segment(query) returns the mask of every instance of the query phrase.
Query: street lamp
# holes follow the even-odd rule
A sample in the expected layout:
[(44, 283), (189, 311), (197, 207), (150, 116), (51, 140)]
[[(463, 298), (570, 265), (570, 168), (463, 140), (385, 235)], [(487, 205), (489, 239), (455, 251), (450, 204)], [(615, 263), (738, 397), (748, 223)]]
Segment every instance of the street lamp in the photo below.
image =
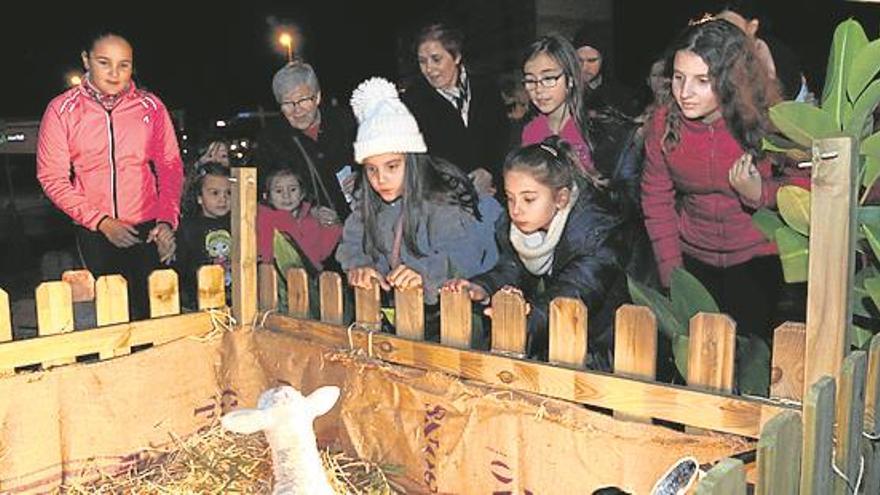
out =
[(278, 39), (279, 43), (286, 48), (288, 61), (289, 63), (292, 62), (292, 49), (293, 39), (291, 35), (286, 32), (280, 34)]

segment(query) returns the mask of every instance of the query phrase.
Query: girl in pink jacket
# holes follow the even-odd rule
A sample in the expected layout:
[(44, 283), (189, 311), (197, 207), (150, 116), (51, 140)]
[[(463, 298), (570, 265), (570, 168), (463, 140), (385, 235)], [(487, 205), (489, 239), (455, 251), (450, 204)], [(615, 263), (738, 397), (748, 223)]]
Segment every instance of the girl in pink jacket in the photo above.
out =
[(752, 44), (739, 29), (725, 21), (709, 20), (690, 26), (670, 48), (671, 86), (665, 89), (668, 102), (659, 104), (646, 128), (646, 163), (642, 179), (642, 202), (647, 230), (652, 242), (663, 285), (668, 286), (672, 269), (682, 266), (701, 281), (714, 297), (723, 312), (730, 314), (737, 323), (737, 333), (769, 339), (771, 320), (782, 284), (782, 272), (775, 245), (767, 240), (752, 223), (751, 216), (759, 207), (775, 206), (776, 191), (785, 179), (774, 176), (770, 161), (761, 148), (761, 138), (772, 130), (767, 108), (780, 100), (778, 87), (769, 78), (763, 64), (756, 58)]
[(82, 52), (82, 61), (87, 72), (81, 84), (66, 91), (50, 102), (41, 121), (37, 153), (37, 177), (50, 200), (75, 221), (78, 248), (85, 265), (96, 277), (107, 274), (122, 274), (128, 282), (131, 320), (148, 317), (146, 280), (151, 271), (173, 258), (175, 248), (173, 230), (177, 227), (183, 169), (174, 129), (165, 106), (155, 95), (137, 88), (132, 80), (133, 64), (132, 46), (122, 37), (114, 34), (104, 34), (94, 39), (88, 49)]

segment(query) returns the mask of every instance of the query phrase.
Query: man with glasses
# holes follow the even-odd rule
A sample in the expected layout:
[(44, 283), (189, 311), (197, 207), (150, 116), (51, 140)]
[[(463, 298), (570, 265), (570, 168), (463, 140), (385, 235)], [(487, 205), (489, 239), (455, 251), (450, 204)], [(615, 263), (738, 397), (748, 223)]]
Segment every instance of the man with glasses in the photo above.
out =
[(310, 212), (325, 225), (340, 222), (350, 213), (349, 201), (355, 185), (355, 176), (351, 167), (353, 160), (354, 120), (346, 110), (322, 104), (322, 94), (317, 76), (310, 65), (300, 61), (295, 61), (284, 66), (274, 75), (272, 83), (273, 92), (283, 117), (269, 122), (259, 138), (254, 160), (265, 176), (269, 169), (283, 167), (293, 169), (299, 176), (303, 187), (313, 207)]

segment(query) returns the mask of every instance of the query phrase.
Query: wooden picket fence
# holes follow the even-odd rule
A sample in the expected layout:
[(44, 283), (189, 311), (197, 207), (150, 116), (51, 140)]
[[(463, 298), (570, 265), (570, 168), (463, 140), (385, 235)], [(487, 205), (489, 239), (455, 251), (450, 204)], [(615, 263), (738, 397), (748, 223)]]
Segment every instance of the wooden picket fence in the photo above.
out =
[[(37, 322), (37, 337), (13, 341), (11, 316), (8, 294), (0, 288), (0, 375), (12, 373), (18, 368), (39, 366), (43, 369), (76, 362), (77, 358), (97, 355), (97, 359), (106, 359), (131, 353), (131, 348), (164, 343), (192, 335), (199, 335), (212, 328), (212, 316), (206, 311), (180, 315), (178, 278), (175, 271), (168, 269), (153, 271), (148, 282), (149, 290), (150, 320), (130, 322), (126, 279), (119, 275), (101, 276), (96, 281), (87, 270), (65, 271), (61, 280), (41, 283), (35, 290)], [(226, 308), (223, 266), (205, 266), (198, 272), (198, 305), (200, 310)], [(92, 329), (74, 329), (74, 308), (93, 304), (97, 328)], [(168, 320), (169, 315), (176, 317), (173, 322)]]

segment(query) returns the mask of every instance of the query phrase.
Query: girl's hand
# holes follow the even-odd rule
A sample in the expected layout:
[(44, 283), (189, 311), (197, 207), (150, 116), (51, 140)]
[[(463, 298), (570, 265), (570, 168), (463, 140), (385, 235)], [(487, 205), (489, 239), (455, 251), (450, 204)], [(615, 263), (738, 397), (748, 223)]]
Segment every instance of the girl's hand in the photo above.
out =
[(733, 165), (729, 171), (729, 181), (732, 188), (742, 197), (754, 204), (760, 203), (762, 192), (762, 178), (750, 154), (744, 153)]
[(335, 210), (328, 207), (323, 206), (319, 206), (311, 209), (310, 214), (322, 224), (326, 226), (335, 224), (339, 223), (339, 219), (338, 215)]
[(377, 281), (382, 289), (386, 291), (390, 290), (391, 288), (379, 272), (372, 267), (368, 266), (350, 269), (347, 273), (348, 282), (350, 286), (358, 288), (369, 289), (372, 285), (373, 280)]
[(421, 287), (423, 282), (422, 277), (419, 273), (406, 266), (401, 264), (385, 277), (388, 283), (391, 287), (403, 290), (413, 288)]
[(441, 289), (441, 290), (458, 293), (464, 290), (468, 290), (468, 295), (471, 301), (481, 303), (487, 301), (489, 297), (487, 292), (482, 286), (472, 283), (466, 279), (452, 279), (445, 282)]
[(163, 264), (169, 264), (173, 259), (176, 248), (176, 243), (173, 231), (166, 223), (159, 223), (150, 231), (147, 238), (147, 242), (155, 242), (159, 254), (160, 260)]
[(138, 236), (138, 231), (131, 225), (125, 222), (108, 216), (101, 220), (98, 227), (99, 231), (115, 246), (121, 248), (127, 248), (140, 243)]
[[(508, 285), (501, 288), (498, 292), (517, 294), (525, 300), (525, 297), (521, 289), (517, 287)], [(493, 315), (492, 307), (489, 307), (484, 310), (484, 314), (488, 317), (492, 319)], [(531, 306), (527, 301), (525, 304), (525, 314), (528, 315), (531, 310)]]
[(197, 164), (201, 164), (209, 162), (217, 162), (229, 167), (229, 159), (225, 144), (215, 141), (210, 144), (204, 154), (197, 160)]

